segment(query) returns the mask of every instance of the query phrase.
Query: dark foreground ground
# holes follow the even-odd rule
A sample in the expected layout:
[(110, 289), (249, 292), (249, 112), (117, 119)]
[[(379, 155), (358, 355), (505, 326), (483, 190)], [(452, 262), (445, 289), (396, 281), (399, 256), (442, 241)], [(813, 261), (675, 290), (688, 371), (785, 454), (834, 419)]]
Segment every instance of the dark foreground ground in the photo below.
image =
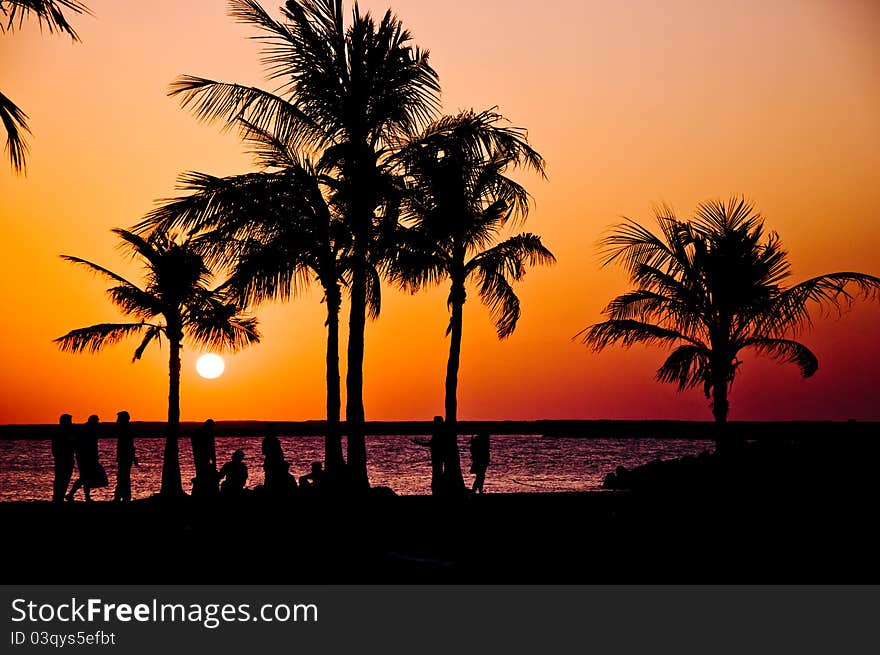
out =
[(137, 501), (125, 507), (106, 503), (53, 505), (41, 502), (0, 504), (0, 524), (3, 528), (3, 577), (7, 583), (253, 583), (402, 583), (415, 582), (544, 583), (879, 583), (880, 577), (876, 536), (877, 498), (843, 490), (788, 493), (778, 489), (770, 493), (666, 490), (662, 491), (488, 495), (449, 505), (428, 497), (397, 497), (375, 494), (358, 500), (301, 502), (275, 507), (256, 498), (199, 509), (188, 502)]
[(880, 555), (876, 533), (880, 495), (880, 442), (874, 434), (838, 434), (834, 436), (760, 439), (711, 453), (614, 472), (606, 482), (616, 490), (589, 493), (490, 494), (452, 502), (425, 496), (397, 497), (387, 488), (350, 498), (297, 498), (281, 504), (252, 493), (234, 502), (197, 505), (188, 498), (174, 503), (155, 498), (122, 505), (95, 502), (53, 505), (47, 502), (0, 503), (3, 579), (8, 583), (129, 583), (202, 584), (471, 582), (476, 583), (766, 583), (771, 584), (880, 583)]

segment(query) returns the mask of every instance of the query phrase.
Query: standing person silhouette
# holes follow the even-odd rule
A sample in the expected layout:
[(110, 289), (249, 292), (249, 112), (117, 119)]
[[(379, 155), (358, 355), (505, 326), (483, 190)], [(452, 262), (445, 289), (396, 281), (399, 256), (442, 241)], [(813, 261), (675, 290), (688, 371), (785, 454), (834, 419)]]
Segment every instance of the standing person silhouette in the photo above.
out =
[(481, 433), (472, 437), (469, 443), (469, 447), (472, 463), (470, 470), (475, 476), (472, 488), (472, 493), (484, 493), (484, 485), (486, 472), (490, 462), (490, 442), (488, 433)]
[(126, 411), (120, 411), (117, 415), (117, 448), (116, 452), (117, 470), (117, 482), (113, 500), (124, 502), (131, 501), (131, 467), (138, 464), (135, 450), (134, 439), (130, 429), (130, 414)]
[(74, 466), (74, 442), (72, 416), (65, 413), (59, 417), (59, 426), (53, 435), (51, 446), (54, 461), (53, 502), (59, 502), (63, 501), (72, 477)]
[(446, 488), (446, 479), (444, 473), (444, 467), (445, 455), (448, 440), (446, 426), (442, 416), (435, 416), (433, 420), (431, 437), (430, 440), (418, 439), (411, 440), (416, 444), (429, 447), (430, 452), (432, 472), (431, 483), (432, 495), (442, 495)]
[(97, 415), (90, 415), (88, 420), (75, 437), (74, 448), (79, 477), (74, 483), (66, 497), (68, 501), (73, 501), (77, 490), (82, 487), (86, 502), (91, 501), (91, 490), (97, 488), (108, 486), (107, 475), (99, 460), (98, 441), (98, 431), (99, 419)]
[(212, 497), (218, 494), (218, 475), (216, 461), (215, 434), (214, 436), (215, 423), (213, 419), (207, 419), (200, 430), (191, 437), (195, 475), (192, 481), (192, 492), (194, 496), (203, 497)]

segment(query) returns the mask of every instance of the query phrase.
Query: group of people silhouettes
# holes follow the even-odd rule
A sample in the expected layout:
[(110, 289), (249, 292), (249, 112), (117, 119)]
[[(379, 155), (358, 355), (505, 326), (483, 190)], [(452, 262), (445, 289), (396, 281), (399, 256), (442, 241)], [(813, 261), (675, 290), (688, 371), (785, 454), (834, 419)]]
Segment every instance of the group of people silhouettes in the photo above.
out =
[[(99, 417), (92, 414), (83, 426), (74, 426), (71, 414), (62, 414), (51, 445), (54, 463), (53, 501), (74, 500), (77, 492), (82, 489), (85, 500), (90, 502), (92, 490), (109, 486), (107, 473), (101, 464), (98, 445)], [(243, 493), (249, 480), (244, 450), (237, 449), (218, 471), (215, 442), (215, 422), (209, 418), (191, 438), (195, 475), (192, 479), (192, 497), (207, 498), (219, 495), (235, 496)], [(254, 490), (271, 497), (289, 496), (299, 491), (314, 493), (323, 489), (326, 474), (320, 461), (312, 462), (310, 471), (297, 479), (290, 471), (290, 464), (285, 458), (280, 440), (270, 428), (262, 442), (264, 482)], [(455, 480), (461, 481), (461, 468), (455, 448), (456, 434), (438, 415), (435, 419), (430, 440), (413, 440), (430, 448), (432, 469), (432, 493), (442, 495), (453, 488)], [(128, 411), (119, 411), (116, 423), (116, 453), (117, 473), (114, 501), (126, 502), (132, 499), (131, 469), (138, 463)], [(481, 433), (470, 438), (471, 472), (474, 476), (472, 493), (483, 493), (486, 473), (490, 460), (489, 434)], [(70, 485), (75, 467), (79, 475)]]
[[(197, 434), (192, 437), (193, 458), (196, 475), (192, 480), (192, 495), (200, 499), (220, 494), (226, 496), (235, 496), (244, 492), (249, 475), (244, 450), (238, 449), (233, 453), (231, 459), (217, 471), (214, 431), (215, 425), (213, 420), (208, 419)], [(290, 464), (285, 458), (280, 440), (270, 428), (261, 445), (261, 451), (263, 458), (264, 483), (255, 489), (260, 493), (276, 497), (288, 496), (300, 490), (316, 491), (321, 488), (324, 476), (321, 462), (312, 462), (310, 472), (300, 477), (299, 482), (290, 472)]]
[[(82, 489), (85, 500), (91, 502), (91, 490), (107, 486), (109, 482), (106, 472), (100, 461), (98, 441), (99, 419), (98, 415), (90, 415), (84, 426), (74, 426), (71, 414), (62, 414), (59, 420), (59, 427), (52, 439), (51, 445), (54, 462), (53, 501), (74, 500), (77, 492)], [(116, 430), (117, 438), (117, 482), (113, 500), (123, 502), (131, 500), (131, 467), (138, 464), (129, 423), (130, 419), (128, 412), (122, 411), (117, 414)], [(70, 485), (75, 467), (78, 472), (78, 478)]]

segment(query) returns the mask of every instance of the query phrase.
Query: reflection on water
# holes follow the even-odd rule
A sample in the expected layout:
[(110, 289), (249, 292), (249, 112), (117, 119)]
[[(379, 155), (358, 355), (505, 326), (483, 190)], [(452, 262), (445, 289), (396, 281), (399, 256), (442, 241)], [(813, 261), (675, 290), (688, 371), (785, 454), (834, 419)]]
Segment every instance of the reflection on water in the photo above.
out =
[[(668, 459), (709, 449), (712, 441), (641, 439), (585, 439), (506, 435), (492, 437), (491, 465), (488, 471), (485, 488), (487, 492), (581, 491), (598, 489), (607, 473), (619, 465), (628, 467), (659, 458)], [(400, 494), (430, 494), (430, 465), (428, 449), (413, 443), (411, 438), (403, 436), (367, 436), (370, 483), (390, 487)], [(0, 440), (0, 501), (51, 499), (52, 460), (49, 441)], [(138, 439), (136, 444), (140, 466), (132, 469), (133, 498), (149, 496), (159, 489), (164, 441), (160, 439)], [(218, 469), (238, 447), (245, 451), (249, 474), (248, 487), (262, 483), (263, 473), (259, 437), (217, 438)], [(322, 459), (323, 437), (282, 437), (281, 441), (292, 471), (297, 477), (308, 472), (311, 462)], [(101, 460), (110, 478), (110, 487), (92, 492), (95, 500), (112, 500), (115, 481), (115, 440), (100, 440)], [(185, 490), (194, 473), (189, 439), (182, 439), (180, 459)], [(468, 486), (473, 479), (467, 472), (470, 464), (466, 437), (460, 437), (462, 464)]]

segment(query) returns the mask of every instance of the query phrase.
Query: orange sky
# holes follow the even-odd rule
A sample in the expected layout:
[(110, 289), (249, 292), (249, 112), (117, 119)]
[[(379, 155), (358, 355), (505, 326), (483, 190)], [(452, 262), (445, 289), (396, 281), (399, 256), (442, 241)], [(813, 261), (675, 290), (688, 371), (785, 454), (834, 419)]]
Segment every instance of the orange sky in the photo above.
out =
[[(444, 110), (497, 105), (516, 124), (528, 127), (532, 141), (549, 162), (549, 181), (526, 180), (537, 202), (526, 228), (542, 235), (560, 261), (555, 268), (532, 271), (518, 288), (525, 312), (515, 335), (498, 343), (486, 311), (472, 294), (466, 308), (459, 406), (461, 418), (711, 418), (700, 392), (679, 393), (651, 379), (664, 354), (658, 350), (609, 351), (597, 356), (569, 338), (597, 318), (605, 302), (628, 285), (619, 269), (598, 270), (594, 245), (600, 232), (621, 215), (647, 219), (652, 202), (668, 201), (684, 215), (701, 199), (743, 193), (753, 199), (790, 250), (797, 279), (839, 269), (880, 274), (880, 7), (870, 0), (604, 2), (584, 0), (395, 1), (393, 5), (420, 45), (429, 48), (442, 81)], [(134, 276), (131, 264), (121, 261), (109, 228), (132, 225), (160, 198), (173, 193), (177, 174), (188, 169), (226, 175), (250, 169), (235, 137), (198, 123), (164, 94), (168, 82), (181, 73), (263, 85), (252, 31), (227, 19), (224, 2), (160, 0), (144, 3), (90, 0), (96, 18), (75, 17), (82, 45), (29, 28), (0, 37), (0, 88), (30, 115), (33, 136), (27, 178), (0, 169), (0, 337), (0, 422), (51, 422), (64, 410), (81, 420), (94, 411), (109, 419), (123, 407), (142, 420), (163, 418), (167, 391), (167, 351), (152, 350), (139, 364), (129, 364), (135, 343), (116, 346), (97, 356), (62, 354), (50, 340), (74, 327), (119, 317), (103, 296), (104, 282), (56, 258), (59, 253), (80, 255)], [(183, 419), (320, 419), (323, 411), (323, 308), (318, 291), (293, 303), (260, 308), (264, 343), (227, 359), (227, 371), (218, 381), (201, 380), (194, 372), (195, 352), (184, 352)], [(820, 357), (820, 371), (804, 382), (795, 370), (747, 357), (732, 395), (731, 419), (880, 419), (880, 306), (862, 305), (839, 321), (829, 318), (803, 339)], [(447, 319), (444, 289), (413, 297), (387, 289), (381, 318), (368, 326), (365, 400), (368, 419), (425, 418), (442, 411)], [(387, 3), (372, 0), (362, 5), (381, 11)]]

